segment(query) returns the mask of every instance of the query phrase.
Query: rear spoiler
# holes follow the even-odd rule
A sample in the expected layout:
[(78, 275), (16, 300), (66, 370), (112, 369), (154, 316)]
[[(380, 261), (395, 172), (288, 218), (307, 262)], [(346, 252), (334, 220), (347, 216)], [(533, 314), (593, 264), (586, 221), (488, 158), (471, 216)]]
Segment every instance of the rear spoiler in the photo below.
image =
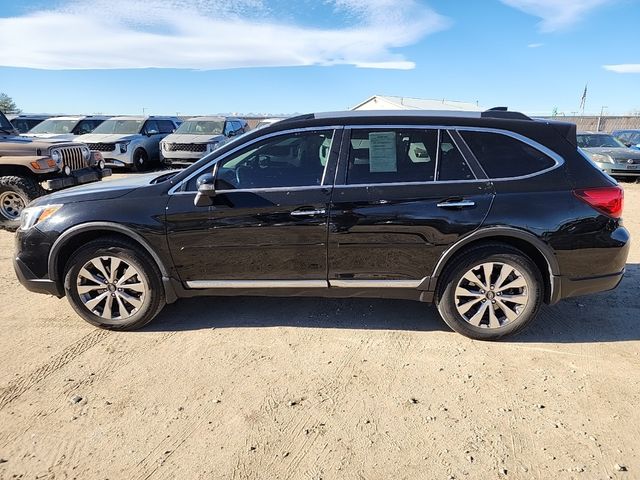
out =
[(550, 120), (542, 120), (551, 126), (564, 138), (574, 147), (577, 148), (577, 128), (576, 124), (567, 122), (556, 121)]

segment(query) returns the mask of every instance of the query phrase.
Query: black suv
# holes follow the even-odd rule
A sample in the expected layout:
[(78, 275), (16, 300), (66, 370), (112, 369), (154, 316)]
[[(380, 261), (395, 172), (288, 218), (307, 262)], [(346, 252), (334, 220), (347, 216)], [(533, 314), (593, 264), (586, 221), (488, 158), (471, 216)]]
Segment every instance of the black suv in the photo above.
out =
[(615, 182), (577, 149), (574, 124), (531, 119), (519, 113), (498, 109), (481, 113), (413, 112), (346, 112), (298, 116), (238, 137), (183, 171), (156, 173), (72, 189), (37, 200), (24, 211), (16, 242), (15, 268), (20, 281), (31, 291), (67, 297), (79, 315), (94, 325), (115, 330), (142, 327), (176, 298), (206, 295), (245, 295), (359, 297), (384, 297), (434, 302), (450, 328), (470, 337), (490, 340), (519, 331), (535, 317), (542, 302), (552, 304), (564, 298), (616, 288), (623, 276), (630, 240), (620, 218), (624, 193)]

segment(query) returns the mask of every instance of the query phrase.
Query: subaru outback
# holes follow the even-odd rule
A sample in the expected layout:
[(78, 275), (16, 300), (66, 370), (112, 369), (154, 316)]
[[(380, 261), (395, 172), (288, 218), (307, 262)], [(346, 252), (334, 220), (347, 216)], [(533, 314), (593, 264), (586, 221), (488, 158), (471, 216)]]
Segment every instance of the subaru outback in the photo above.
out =
[(209, 295), (377, 297), (434, 302), (447, 325), (470, 338), (494, 339), (520, 331), (536, 317), (542, 303), (553, 304), (561, 299), (615, 288), (624, 276), (630, 236), (622, 223), (623, 190), (578, 150), (574, 124), (531, 119), (523, 114), (496, 109), (484, 112), (341, 112), (298, 116), (235, 138), (183, 171), (156, 173), (71, 190), (39, 199), (24, 211), (16, 240), (15, 269), (22, 284), (31, 291), (67, 297), (78, 315), (98, 327), (122, 330), (142, 327), (177, 298)]

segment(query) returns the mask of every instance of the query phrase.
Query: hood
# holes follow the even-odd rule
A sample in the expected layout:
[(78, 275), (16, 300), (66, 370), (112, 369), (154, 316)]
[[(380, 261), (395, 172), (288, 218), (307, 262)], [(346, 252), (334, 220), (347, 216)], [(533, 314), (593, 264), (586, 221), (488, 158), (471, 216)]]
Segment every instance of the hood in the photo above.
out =
[(91, 133), (77, 137), (76, 141), (84, 143), (115, 143), (120, 142), (131, 141), (139, 138), (143, 135), (139, 134), (99, 134)]
[(71, 142), (59, 139), (46, 139), (14, 135), (10, 136), (0, 136), (0, 152), (6, 155), (34, 155), (37, 149), (41, 150), (43, 154), (48, 154), (48, 151), (51, 147), (64, 146), (70, 145)]
[(171, 143), (194, 144), (201, 144), (218, 142), (223, 141), (226, 137), (220, 134), (210, 135), (186, 134), (180, 134), (174, 133), (167, 136), (163, 139), (163, 143)]
[(35, 206), (44, 204), (61, 203), (63, 204), (86, 201), (111, 199), (123, 196), (137, 189), (151, 184), (154, 179), (167, 174), (167, 172), (154, 172), (149, 174), (137, 175), (131, 175), (123, 178), (112, 180), (105, 180), (66, 189), (58, 191), (36, 200), (31, 204)]
[(49, 139), (69, 141), (73, 141), (76, 139), (76, 135), (72, 134), (66, 134), (44, 133), (39, 133), (33, 134), (27, 133), (22, 136), (33, 138)]
[(640, 162), (640, 151), (635, 149), (623, 147), (591, 147), (589, 148), (583, 148), (583, 150), (590, 154), (594, 154), (607, 155), (614, 159), (625, 160), (632, 159)]

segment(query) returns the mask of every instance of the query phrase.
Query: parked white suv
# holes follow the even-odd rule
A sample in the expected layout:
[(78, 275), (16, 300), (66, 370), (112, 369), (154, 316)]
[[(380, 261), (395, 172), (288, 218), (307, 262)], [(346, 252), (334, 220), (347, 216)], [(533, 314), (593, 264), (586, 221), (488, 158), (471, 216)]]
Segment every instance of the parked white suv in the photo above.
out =
[(193, 163), (220, 146), (230, 138), (237, 136), (249, 130), (247, 123), (244, 119), (218, 116), (201, 116), (188, 119), (172, 134), (166, 137), (161, 143), (160, 153), (162, 161), (165, 165), (185, 166)]
[(182, 122), (177, 117), (161, 116), (117, 116), (105, 121), (90, 134), (81, 136), (76, 140), (87, 144), (91, 150), (101, 152), (107, 165), (113, 167), (125, 167), (140, 171), (146, 170), (153, 163), (159, 161), (159, 144), (162, 139), (175, 131)]
[(23, 135), (29, 137), (73, 141), (80, 135), (88, 134), (110, 117), (106, 116), (95, 116), (60, 116), (47, 119), (35, 126)]

